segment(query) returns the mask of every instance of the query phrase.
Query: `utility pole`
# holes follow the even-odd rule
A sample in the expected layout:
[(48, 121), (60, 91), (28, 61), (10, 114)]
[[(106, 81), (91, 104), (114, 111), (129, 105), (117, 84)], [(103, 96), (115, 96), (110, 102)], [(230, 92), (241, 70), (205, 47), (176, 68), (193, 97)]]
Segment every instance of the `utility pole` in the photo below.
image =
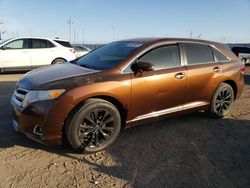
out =
[(71, 18), (70, 16), (68, 21), (67, 19), (67, 23), (69, 26), (69, 42), (71, 42), (71, 28), (73, 23), (71, 19)]
[(113, 39), (115, 42), (115, 38), (116, 32), (115, 26), (112, 25), (110, 26), (113, 31)]
[(84, 28), (82, 31), (82, 42), (84, 45), (85, 41), (85, 37)]
[(29, 29), (30, 37), (32, 37), (32, 29)]
[(76, 39), (78, 45), (79, 43), (79, 34), (77, 30), (76, 35)]
[[(5, 32), (2, 33), (1, 29), (0, 31), (0, 40), (2, 40), (2, 39), (1, 35)], [(3, 24), (4, 22), (1, 18), (0, 20), (0, 24)]]
[(73, 38), (74, 36), (73, 40), (74, 38), (74, 44), (76, 44), (76, 30), (74, 28)]
[(6, 31), (5, 31), (0, 31), (0, 40), (2, 40), (2, 36), (1, 38), (2, 34), (6, 33)]
[(191, 29), (190, 33), (190, 37), (192, 40), (193, 36), (193, 33)]

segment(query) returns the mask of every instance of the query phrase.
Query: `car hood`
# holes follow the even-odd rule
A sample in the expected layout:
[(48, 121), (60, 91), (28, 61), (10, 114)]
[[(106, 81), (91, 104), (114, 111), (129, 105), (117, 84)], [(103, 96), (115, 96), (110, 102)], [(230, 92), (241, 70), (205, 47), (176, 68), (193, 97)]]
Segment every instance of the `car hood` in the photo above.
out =
[(17, 87), (29, 90), (35, 90), (53, 89), (57, 89), (61, 88), (66, 89), (78, 86), (83, 84), (85, 82), (83, 81), (93, 82), (99, 79), (100, 79), (100, 71), (86, 68), (70, 63), (66, 63), (53, 65), (40, 68), (31, 71), (25, 74), (19, 81), (17, 85)]

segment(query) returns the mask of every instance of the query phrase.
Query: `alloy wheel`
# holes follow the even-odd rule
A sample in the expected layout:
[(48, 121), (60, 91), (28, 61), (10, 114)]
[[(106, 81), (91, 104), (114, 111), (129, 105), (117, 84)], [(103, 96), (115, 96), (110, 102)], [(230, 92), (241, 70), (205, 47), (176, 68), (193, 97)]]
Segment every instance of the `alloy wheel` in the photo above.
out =
[(79, 126), (78, 136), (80, 141), (84, 147), (95, 148), (100, 147), (111, 138), (113, 133), (115, 129), (114, 124), (114, 119), (110, 112), (108, 110), (104, 109), (96, 109), (92, 110), (84, 117), (82, 122)]
[(230, 106), (232, 102), (232, 96), (229, 90), (225, 89), (221, 91), (220, 91), (216, 98), (215, 105), (217, 113), (222, 114), (223, 114), (228, 111)]

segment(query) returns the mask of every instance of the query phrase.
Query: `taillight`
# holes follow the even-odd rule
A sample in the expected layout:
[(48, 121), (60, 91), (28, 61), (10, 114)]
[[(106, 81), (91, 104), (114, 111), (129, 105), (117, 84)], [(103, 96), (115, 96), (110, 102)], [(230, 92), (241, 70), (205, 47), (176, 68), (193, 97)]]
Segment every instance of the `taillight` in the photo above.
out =
[(73, 48), (68, 49), (73, 53), (75, 53), (75, 49)]
[(242, 73), (243, 75), (245, 71), (245, 64), (243, 63), (241, 63), (240, 70)]

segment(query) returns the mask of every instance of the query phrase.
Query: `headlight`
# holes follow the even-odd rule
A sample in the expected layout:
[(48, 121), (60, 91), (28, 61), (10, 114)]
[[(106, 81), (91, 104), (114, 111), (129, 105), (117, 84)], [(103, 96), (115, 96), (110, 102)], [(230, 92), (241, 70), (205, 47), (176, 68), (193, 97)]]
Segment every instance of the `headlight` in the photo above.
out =
[(49, 100), (54, 99), (58, 97), (66, 91), (63, 89), (57, 89), (55, 90), (40, 90), (42, 91), (33, 90), (29, 91), (22, 102), (22, 107), (24, 108), (29, 104), (33, 102), (45, 100)]

